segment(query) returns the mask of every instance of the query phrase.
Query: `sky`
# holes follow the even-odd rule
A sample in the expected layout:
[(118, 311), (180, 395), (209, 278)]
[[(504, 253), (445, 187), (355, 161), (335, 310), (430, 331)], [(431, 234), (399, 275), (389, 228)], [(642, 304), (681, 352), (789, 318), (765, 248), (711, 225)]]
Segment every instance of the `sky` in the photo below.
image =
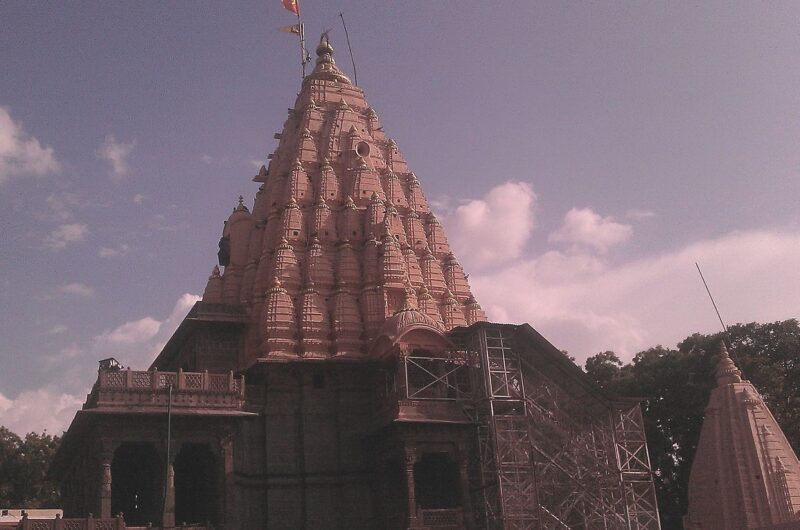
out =
[[(493, 322), (527, 322), (580, 363), (594, 353), (612, 349), (626, 362), (637, 352), (659, 344), (670, 347), (692, 333), (718, 332), (720, 325), (694, 266), (699, 262), (726, 323), (782, 320), (800, 317), (800, 2), (488, 2), (484, 0), (384, 2), (301, 0), (311, 48), (322, 30), (330, 29), (339, 66), (353, 74), (338, 13), (346, 17), (361, 86), (420, 181), (442, 223), (478, 299)], [(146, 368), (202, 291), (214, 263), (222, 224), (242, 193), (250, 205), (258, 185), (250, 180), (267, 157), (300, 85), (297, 37), (276, 30), (295, 21), (278, 0), (226, 3), (203, 1), (137, 2), (109, 1), (44, 2), (0, 1), (0, 259), (0, 422), (17, 432), (65, 430), (96, 377), (96, 361), (112, 355), (133, 368)]]

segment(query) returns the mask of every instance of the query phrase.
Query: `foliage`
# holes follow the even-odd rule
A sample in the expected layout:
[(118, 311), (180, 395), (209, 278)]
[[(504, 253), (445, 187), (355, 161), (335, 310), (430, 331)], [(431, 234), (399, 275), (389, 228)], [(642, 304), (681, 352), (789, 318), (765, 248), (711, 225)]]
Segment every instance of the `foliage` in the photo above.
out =
[(0, 506), (7, 508), (48, 508), (57, 507), (60, 501), (56, 484), (47, 478), (47, 470), (60, 442), (60, 437), (46, 434), (29, 433), (22, 438), (0, 425)]
[(757, 388), (770, 408), (797, 453), (800, 448), (800, 327), (797, 320), (791, 319), (783, 322), (738, 324), (730, 327), (727, 334), (720, 333), (709, 335), (694, 334), (682, 341), (676, 349), (666, 349), (660, 346), (638, 353), (629, 364), (623, 365), (613, 352), (602, 352), (586, 360), (586, 373), (600, 386), (614, 394), (641, 397), (651, 462), (654, 472), (663, 530), (681, 529), (681, 517), (686, 514), (689, 475), (693, 456), (699, 439), (704, 410), (715, 382), (714, 371), (719, 344), (724, 338), (732, 357), (743, 373)]

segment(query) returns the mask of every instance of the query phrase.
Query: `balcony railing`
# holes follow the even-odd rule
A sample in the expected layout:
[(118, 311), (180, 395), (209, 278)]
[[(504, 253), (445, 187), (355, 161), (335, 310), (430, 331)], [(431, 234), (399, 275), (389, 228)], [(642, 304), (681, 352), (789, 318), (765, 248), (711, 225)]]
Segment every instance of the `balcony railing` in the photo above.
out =
[(120, 515), (115, 518), (101, 519), (95, 519), (91, 515), (87, 518), (81, 519), (63, 519), (58, 514), (55, 519), (29, 519), (26, 514), (19, 522), (15, 529), (20, 530), (125, 530), (126, 528), (122, 515)]
[(218, 374), (203, 372), (162, 372), (157, 370), (141, 371), (110, 369), (100, 369), (96, 383), (87, 399), (84, 409), (137, 406), (142, 407), (166, 407), (169, 402), (170, 386), (172, 390), (172, 407), (182, 407), (239, 409), (243, 403), (245, 387), (243, 377), (235, 378), (233, 372)]
[(464, 527), (463, 522), (463, 514), (460, 508), (454, 509), (424, 509), (420, 510), (421, 519), (422, 525), (428, 528), (457, 529)]

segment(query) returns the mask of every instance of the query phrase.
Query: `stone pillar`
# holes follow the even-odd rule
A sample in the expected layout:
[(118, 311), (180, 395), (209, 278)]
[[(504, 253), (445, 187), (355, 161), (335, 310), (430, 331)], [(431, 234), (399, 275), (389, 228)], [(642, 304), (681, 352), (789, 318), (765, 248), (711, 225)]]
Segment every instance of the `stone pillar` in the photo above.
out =
[(112, 490), (112, 465), (115, 449), (115, 444), (108, 440), (101, 441), (100, 454), (101, 475), (100, 479), (99, 498), (99, 512), (101, 518), (111, 518)]
[(405, 450), (406, 477), (407, 481), (408, 501), (408, 528), (416, 528), (418, 525), (417, 511), (415, 490), (414, 481), (414, 465), (416, 461), (416, 448), (406, 445)]
[(100, 518), (111, 518), (112, 487), (111, 458), (107, 459), (104, 454), (102, 462), (102, 475), (100, 493)]
[(172, 528), (175, 524), (175, 497), (174, 474), (173, 461), (171, 461), (168, 468), (167, 477), (166, 492), (164, 504), (164, 508), (162, 518), (162, 526), (165, 528)]
[(234, 458), (233, 459), (234, 440), (232, 434), (221, 439), (219, 443), (219, 449), (220, 463), (219, 468), (222, 472), (219, 482), (222, 488), (221, 503), (221, 509), (218, 510), (219, 524), (222, 528), (229, 529), (234, 529), (239, 527), (239, 523), (235, 503)]
[(171, 444), (166, 478), (164, 504), (162, 515), (162, 527), (167, 528), (175, 527), (175, 492), (174, 469), (174, 464), (178, 447)]

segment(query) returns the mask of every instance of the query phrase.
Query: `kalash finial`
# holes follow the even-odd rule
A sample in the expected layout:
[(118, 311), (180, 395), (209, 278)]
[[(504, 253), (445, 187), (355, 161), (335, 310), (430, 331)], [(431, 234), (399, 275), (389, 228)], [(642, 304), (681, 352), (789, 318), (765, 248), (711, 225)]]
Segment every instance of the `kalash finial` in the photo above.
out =
[(316, 49), (317, 56), (315, 69), (308, 77), (312, 79), (318, 79), (338, 82), (348, 84), (352, 84), (349, 78), (340, 71), (333, 58), (333, 53), (334, 49), (330, 43), (329, 37), (327, 32), (323, 32), (320, 38), (320, 41)]
[(323, 58), (321, 57), (326, 54), (332, 56), (334, 49), (330, 43), (329, 35), (329, 31), (324, 31), (321, 35), (319, 44), (316, 50), (317, 57)]
[(237, 212), (249, 212), (248, 208), (244, 205), (244, 198), (241, 194), (238, 198), (238, 203), (236, 207), (233, 209), (234, 213)]

